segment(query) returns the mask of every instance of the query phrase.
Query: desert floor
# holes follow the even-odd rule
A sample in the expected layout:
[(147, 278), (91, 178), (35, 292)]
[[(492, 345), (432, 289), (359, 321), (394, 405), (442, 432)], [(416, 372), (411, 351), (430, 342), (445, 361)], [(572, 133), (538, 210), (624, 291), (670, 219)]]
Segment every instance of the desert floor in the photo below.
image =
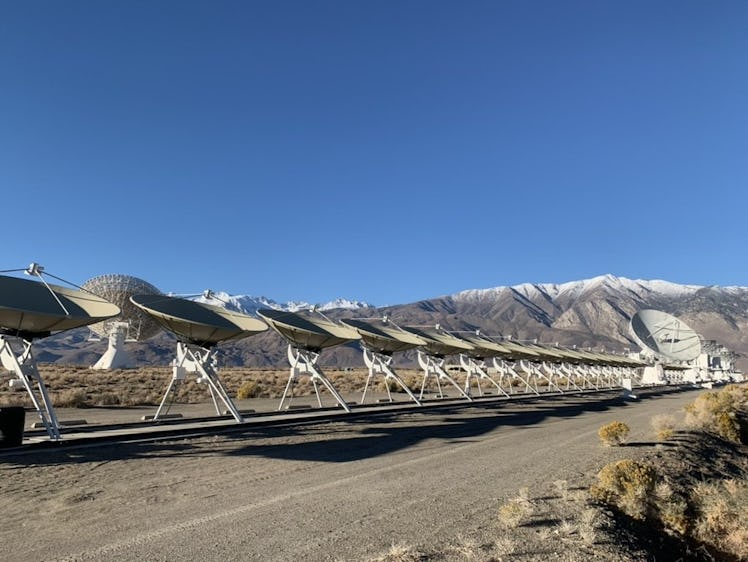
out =
[[(618, 393), (551, 397), (523, 402), (487, 403), (295, 426), (249, 428), (233, 433), (142, 442), (103, 444), (0, 455), (2, 524), (0, 538), (6, 560), (279, 560), (370, 560), (402, 544), (399, 560), (648, 560), (647, 553), (602, 534), (584, 541), (568, 522), (578, 520), (589, 509), (583, 493), (600, 467), (619, 458), (635, 458), (654, 448), (650, 419), (659, 412), (680, 415), (684, 405), (693, 400), (698, 391), (640, 392), (638, 401), (625, 400)], [(537, 508), (530, 523), (508, 530), (497, 519), (497, 506), (523, 489)], [(628, 447), (602, 448), (596, 434), (601, 424), (623, 419), (632, 429)], [(59, 417), (137, 418), (153, 407), (61, 410)], [(252, 399), (240, 402), (241, 407), (277, 407), (276, 399)], [(208, 404), (182, 405), (194, 412), (210, 410)]]

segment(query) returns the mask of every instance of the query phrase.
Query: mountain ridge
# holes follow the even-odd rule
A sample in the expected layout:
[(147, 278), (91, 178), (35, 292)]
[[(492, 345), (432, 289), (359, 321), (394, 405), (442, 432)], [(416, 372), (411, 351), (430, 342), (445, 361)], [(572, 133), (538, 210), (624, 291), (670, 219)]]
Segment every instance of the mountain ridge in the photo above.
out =
[[(400, 325), (440, 325), (449, 330), (479, 330), (486, 335), (504, 335), (519, 339), (622, 352), (638, 348), (629, 331), (630, 318), (636, 311), (647, 308), (662, 310), (679, 317), (707, 340), (714, 340), (740, 354), (748, 356), (748, 287), (683, 285), (662, 280), (633, 280), (608, 274), (589, 279), (558, 284), (541, 283), (466, 290), (452, 294), (394, 306), (375, 307), (364, 302), (341, 299), (316, 307), (335, 320), (353, 315), (373, 318), (387, 316)], [(222, 364), (228, 366), (269, 367), (287, 368), (286, 344), (273, 330), (219, 347)], [(39, 361), (93, 364), (106, 347), (105, 343), (86, 342), (86, 329), (78, 333), (64, 333), (40, 340), (34, 346)], [(293, 311), (312, 307), (307, 303), (295, 302), (280, 304), (267, 298), (216, 292), (214, 304), (229, 303), (233, 308), (251, 314), (259, 308), (283, 308)], [(173, 337), (163, 334), (145, 342), (132, 344), (139, 364), (169, 364), (174, 354)], [(361, 353), (356, 343), (325, 350), (320, 359), (322, 366), (342, 367), (362, 366)], [(396, 358), (399, 365), (415, 366), (415, 354), (410, 352)], [(747, 368), (741, 359), (737, 366)]]

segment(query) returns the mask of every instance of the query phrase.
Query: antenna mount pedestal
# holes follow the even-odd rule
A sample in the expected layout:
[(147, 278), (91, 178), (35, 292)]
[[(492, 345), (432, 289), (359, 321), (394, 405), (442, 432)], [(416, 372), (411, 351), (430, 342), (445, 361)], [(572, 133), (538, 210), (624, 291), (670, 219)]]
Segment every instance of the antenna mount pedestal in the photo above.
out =
[(316, 364), (320, 354), (310, 351), (301, 349), (289, 344), (287, 351), (288, 358), (291, 365), (289, 378), (279, 405), (278, 410), (282, 409), (287, 397), (290, 403), (293, 396), (292, 387), (298, 377), (302, 375), (309, 376), (313, 384), (319, 407), (322, 407), (322, 402), (320, 397), (318, 384), (322, 383), (325, 388), (331, 393), (338, 403), (345, 411), (350, 413), (349, 407), (330, 381)]
[(390, 366), (393, 357), (389, 356), (369, 350), (364, 346), (362, 346), (364, 361), (369, 370), (369, 374), (367, 378), (361, 401), (361, 405), (365, 403), (366, 394), (372, 378), (377, 374), (383, 375), (385, 380), (385, 386), (389, 401), (393, 402), (389, 385), (389, 380), (394, 380), (408, 395), (419, 407), (421, 403), (401, 378), (394, 371)]
[[(197, 374), (197, 383), (207, 383), (217, 416), (222, 414), (218, 401), (222, 402), (238, 423), (244, 423), (243, 418), (234, 404), (220, 380), (215, 367), (215, 350), (184, 342), (177, 342), (177, 357), (172, 361), (173, 375), (152, 421), (157, 421), (162, 414), (166, 414), (171, 405), (175, 402), (178, 389), (183, 382), (187, 374), (192, 373)], [(170, 396), (172, 400), (166, 405)]]
[(15, 374), (16, 378), (10, 381), (11, 386), (24, 386), (35, 408), (50, 439), (57, 441), (61, 439), (60, 428), (55, 412), (36, 362), (31, 350), (32, 342), (19, 337), (4, 335), (0, 335), (0, 361), (5, 368)]
[(423, 400), (423, 396), (428, 378), (433, 375), (436, 379), (439, 397), (444, 398), (440, 380), (445, 380), (452, 384), (462, 397), (472, 402), (472, 399), (459, 385), (453, 378), (449, 376), (443, 368), (444, 363), (444, 359), (435, 357), (427, 354), (420, 350), (418, 352), (418, 359), (419, 365), (424, 369), (424, 375), (419, 398)]

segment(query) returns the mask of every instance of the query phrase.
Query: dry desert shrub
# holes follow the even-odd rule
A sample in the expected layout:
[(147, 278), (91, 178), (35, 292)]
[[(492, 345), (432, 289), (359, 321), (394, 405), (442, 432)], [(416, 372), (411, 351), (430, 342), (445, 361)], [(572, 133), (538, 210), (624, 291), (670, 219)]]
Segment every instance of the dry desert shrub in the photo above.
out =
[(624, 443), (631, 429), (624, 423), (618, 421), (614, 421), (599, 428), (598, 435), (602, 443), (607, 446), (619, 446)]
[(721, 550), (742, 560), (748, 559), (748, 532), (745, 527), (745, 522), (748, 518), (748, 480), (725, 480), (718, 483), (700, 483), (692, 490), (691, 499), (697, 514), (695, 519), (693, 535), (696, 539), (705, 543), (713, 545)]
[(658, 441), (665, 441), (671, 438), (674, 432), (676, 424), (676, 420), (674, 416), (669, 414), (657, 414), (651, 418), (651, 425)]
[(598, 532), (598, 525), (599, 515), (598, 510), (591, 508), (586, 509), (580, 514), (578, 526), (579, 536), (582, 541), (585, 545), (590, 546), (596, 543), (599, 537)]
[(493, 559), (479, 541), (473, 538), (461, 536), (458, 536), (456, 543), (450, 547), (450, 554), (454, 554), (456, 560), (480, 562), (485, 561)]
[(105, 392), (93, 397), (95, 406), (113, 406), (121, 404), (120, 396), (112, 392)]
[(499, 506), (498, 513), (498, 520), (501, 525), (508, 529), (517, 527), (527, 520), (534, 513), (534, 504), (529, 498), (529, 492), (528, 488), (524, 487), (519, 490), (518, 496), (510, 499)]
[(553, 482), (553, 484), (561, 499), (568, 500), (570, 495), (569, 493), (568, 482), (567, 480), (560, 479)]
[(63, 390), (57, 393), (53, 400), (54, 405), (59, 407), (80, 408), (92, 405), (88, 402), (88, 397), (86, 391), (79, 388), (69, 389)]
[(393, 544), (388, 551), (381, 555), (371, 559), (367, 562), (418, 562), (425, 559), (425, 555), (414, 546), (399, 543), (397, 544)]
[(748, 400), (748, 389), (735, 385), (729, 385), (717, 392), (706, 392), (701, 394), (690, 404), (685, 409), (686, 413), (685, 422), (688, 427), (713, 432), (728, 440), (735, 442), (741, 442), (741, 418), (740, 413), (745, 411)]
[(388, 388), (390, 392), (401, 392), (403, 391), (402, 387), (398, 384), (396, 380), (392, 378), (387, 378), (379, 381), (376, 387), (377, 391), (386, 392)]
[(690, 520), (688, 512), (688, 505), (687, 501), (673, 490), (669, 483), (665, 482), (660, 482), (655, 487), (655, 492), (653, 496), (653, 502), (660, 520), (664, 527), (668, 530), (680, 535), (686, 535), (690, 527)]
[(656, 478), (656, 471), (652, 466), (629, 459), (624, 459), (606, 465), (598, 474), (598, 482), (590, 488), (591, 495), (595, 499), (616, 507), (634, 519), (644, 520), (650, 511), (649, 497), (654, 493)]
[(259, 397), (263, 388), (255, 381), (247, 381), (238, 388), (236, 395), (237, 399), (242, 400), (246, 399)]

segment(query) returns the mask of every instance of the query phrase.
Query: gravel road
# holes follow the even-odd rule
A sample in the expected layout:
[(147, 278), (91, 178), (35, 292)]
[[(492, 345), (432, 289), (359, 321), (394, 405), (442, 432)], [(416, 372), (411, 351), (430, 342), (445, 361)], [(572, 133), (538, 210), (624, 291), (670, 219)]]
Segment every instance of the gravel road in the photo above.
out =
[[(545, 493), (556, 479), (592, 474), (609, 461), (632, 455), (652, 438), (649, 419), (655, 414), (677, 412), (696, 396), (696, 391), (642, 392), (638, 401), (625, 400), (616, 394), (554, 397), (524, 402), (481, 404), (387, 416), (290, 427), (259, 427), (236, 433), (188, 439), (73, 448), (0, 457), (2, 525), (0, 539), (7, 560), (264, 560), (363, 560), (387, 550), (393, 543), (426, 544), (442, 543), (479, 526), (490, 531), (500, 501), (528, 486), (532, 493)], [(617, 418), (632, 427), (631, 440), (640, 447), (601, 448), (596, 434), (599, 426)]]

